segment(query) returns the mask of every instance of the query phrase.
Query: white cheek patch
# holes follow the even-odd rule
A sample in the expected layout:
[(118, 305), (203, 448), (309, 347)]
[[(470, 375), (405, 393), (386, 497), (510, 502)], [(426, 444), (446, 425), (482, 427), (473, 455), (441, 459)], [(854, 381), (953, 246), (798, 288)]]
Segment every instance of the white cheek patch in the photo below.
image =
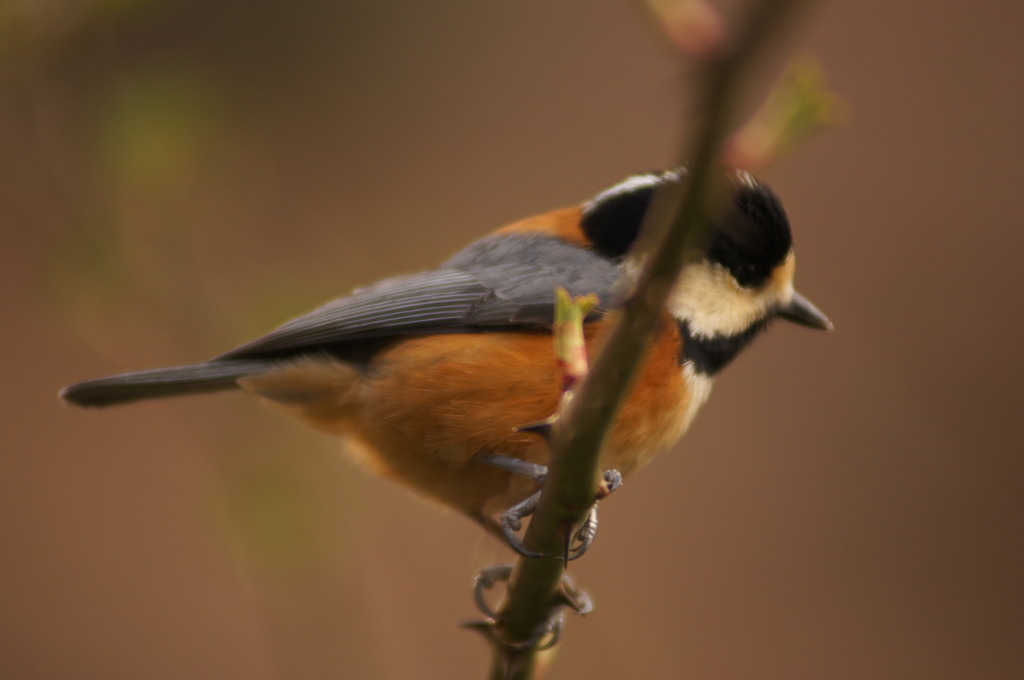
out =
[[(667, 304), (667, 310), (675, 319), (689, 321), (690, 332), (707, 338), (732, 335), (744, 332), (767, 315), (772, 306), (792, 298), (793, 290), (791, 275), (778, 280), (775, 276), (766, 288), (759, 290), (745, 289), (739, 286), (723, 266), (710, 264), (705, 261), (690, 264), (685, 267)], [(622, 263), (623, 279), (629, 285), (634, 285), (642, 270), (644, 257), (632, 257)]]
[(702, 262), (686, 266), (669, 300), (669, 310), (676, 318), (688, 320), (691, 333), (707, 337), (736, 335), (745, 331), (765, 316), (775, 296), (740, 288), (724, 267)]
[(703, 262), (688, 265), (684, 270), (668, 303), (669, 310), (676, 318), (688, 320), (691, 333), (705, 337), (730, 336), (744, 332), (768, 315), (772, 307), (792, 296), (792, 285), (790, 277), (778, 282), (774, 277), (767, 286), (759, 289), (749, 289), (739, 286), (724, 266)]

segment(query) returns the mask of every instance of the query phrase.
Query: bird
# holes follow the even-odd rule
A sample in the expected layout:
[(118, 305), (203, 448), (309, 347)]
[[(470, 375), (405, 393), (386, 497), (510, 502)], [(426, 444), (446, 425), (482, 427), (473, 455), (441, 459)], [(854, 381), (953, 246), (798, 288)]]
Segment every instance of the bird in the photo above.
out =
[[(78, 382), (59, 392), (66, 403), (82, 407), (102, 407), (148, 399), (240, 389), (318, 430), (341, 437), (349, 454), (370, 472), (394, 480), (421, 496), (468, 516), (495, 534), (509, 536), (498, 514), (536, 495), (542, 475), (519, 475), (516, 463), (542, 470), (550, 454), (545, 441), (521, 427), (552, 415), (563, 391), (551, 337), (556, 287), (576, 296), (595, 294), (600, 302), (582, 326), (588, 353), (599, 350), (636, 278), (640, 263), (631, 249), (657, 190), (688, 179), (685, 167), (631, 175), (581, 203), (519, 220), (476, 240), (434, 269), (388, 278), (331, 301), (247, 343), (201, 363), (140, 371)], [(711, 226), (703, 255), (682, 268), (602, 453), (602, 466), (627, 477), (681, 438), (710, 394), (716, 376), (777, 317), (814, 329), (832, 329), (829, 319), (793, 287), (795, 260), (789, 220), (779, 198), (764, 182), (741, 170), (727, 174), (728, 204)]]

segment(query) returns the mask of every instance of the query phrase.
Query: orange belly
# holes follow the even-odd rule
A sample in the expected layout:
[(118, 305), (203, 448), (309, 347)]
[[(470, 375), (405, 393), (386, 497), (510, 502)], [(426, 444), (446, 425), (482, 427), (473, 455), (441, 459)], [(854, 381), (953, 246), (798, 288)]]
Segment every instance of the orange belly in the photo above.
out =
[[(428, 336), (402, 340), (375, 357), (365, 372), (328, 358), (305, 359), (268, 374), (243, 380), (243, 386), (319, 429), (346, 436), (353, 453), (375, 472), (402, 482), (428, 497), (473, 516), (487, 515), (521, 500), (533, 491), (533, 483), (474, 459), (496, 453), (544, 464), (548, 458), (547, 446), (536, 434), (516, 432), (515, 427), (543, 419), (555, 410), (560, 394), (560, 383), (550, 335), (538, 332), (503, 332)], [(628, 475), (659, 450), (671, 445), (683, 432), (688, 396), (678, 364), (680, 341), (674, 325), (666, 324), (664, 332), (648, 353), (637, 384), (626, 401), (611, 434), (602, 464)], [(602, 323), (588, 328), (588, 347), (600, 345)]]

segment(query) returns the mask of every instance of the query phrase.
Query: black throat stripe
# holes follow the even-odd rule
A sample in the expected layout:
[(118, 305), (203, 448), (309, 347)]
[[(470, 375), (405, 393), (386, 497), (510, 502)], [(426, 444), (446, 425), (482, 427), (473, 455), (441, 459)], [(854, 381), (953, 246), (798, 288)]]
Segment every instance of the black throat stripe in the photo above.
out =
[(719, 335), (708, 337), (693, 334), (687, 321), (678, 322), (679, 330), (683, 342), (680, 358), (680, 364), (686, 361), (692, 362), (695, 371), (703, 375), (714, 376), (736, 357), (767, 325), (769, 319), (763, 319), (739, 334), (730, 335)]

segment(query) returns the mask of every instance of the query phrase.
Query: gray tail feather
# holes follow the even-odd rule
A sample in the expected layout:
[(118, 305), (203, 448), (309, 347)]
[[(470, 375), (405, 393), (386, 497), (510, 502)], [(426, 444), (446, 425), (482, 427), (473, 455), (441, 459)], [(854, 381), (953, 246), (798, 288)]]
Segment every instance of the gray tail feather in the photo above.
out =
[(105, 377), (77, 383), (61, 390), (60, 397), (68, 403), (82, 407), (102, 407), (146, 399), (233, 389), (238, 388), (236, 379), (265, 371), (273, 362), (262, 360), (222, 360), (192, 365), (155, 369)]

